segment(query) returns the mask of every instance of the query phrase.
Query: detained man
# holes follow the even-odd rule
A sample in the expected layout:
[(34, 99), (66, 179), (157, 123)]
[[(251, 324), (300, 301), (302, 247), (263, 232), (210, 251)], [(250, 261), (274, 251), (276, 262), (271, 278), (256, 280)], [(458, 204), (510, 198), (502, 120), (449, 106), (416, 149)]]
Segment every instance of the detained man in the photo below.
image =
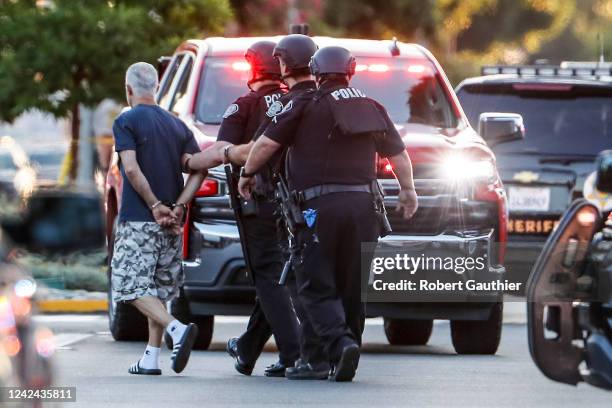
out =
[(195, 324), (184, 325), (167, 312), (165, 303), (178, 295), (183, 280), (181, 227), (186, 205), (191, 200), (203, 181), (205, 173), (192, 172), (184, 183), (182, 161), (189, 155), (200, 151), (192, 133), (183, 122), (157, 105), (155, 99), (155, 94), (158, 87), (158, 73), (152, 65), (140, 61), (129, 67), (126, 74), (126, 96), (131, 109), (124, 112), (114, 121), (113, 130), (115, 149), (120, 155), (120, 166), (123, 184), (122, 199), (111, 264), (113, 295), (115, 301), (130, 302), (148, 318), (149, 341), (142, 357), (127, 370), (132, 374), (160, 375), (159, 361), (160, 347), (165, 329), (173, 340), (171, 367), (177, 374), (184, 370), (199, 329)]

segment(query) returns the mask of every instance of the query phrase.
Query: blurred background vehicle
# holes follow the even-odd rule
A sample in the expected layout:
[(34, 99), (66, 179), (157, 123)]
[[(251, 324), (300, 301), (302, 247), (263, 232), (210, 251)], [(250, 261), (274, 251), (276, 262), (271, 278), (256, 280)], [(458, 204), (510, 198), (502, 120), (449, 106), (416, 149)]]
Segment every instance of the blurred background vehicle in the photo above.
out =
[(13, 200), (19, 196), (28, 195), (33, 189), (35, 185), (37, 176), (36, 170), (29, 160), (28, 156), (18, 143), (14, 139), (9, 136), (2, 136), (0, 139), (0, 195), (3, 195), (5, 199)]
[(508, 196), (509, 219), (508, 224), (509, 241), (506, 261), (509, 277), (525, 282), (547, 238), (558, 224), (561, 216), (573, 200), (583, 196), (585, 190), (590, 191), (593, 182), (585, 184), (586, 179), (595, 170), (595, 159), (599, 151), (612, 147), (612, 64), (567, 62), (557, 66), (548, 65), (522, 66), (489, 66), (482, 69), (483, 76), (464, 80), (455, 89), (471, 125), (476, 126), (482, 113), (487, 111), (514, 112), (522, 115), (526, 131), (526, 138), (501, 145), (489, 140), (489, 145), (496, 155), (498, 168)]
[(57, 182), (60, 172), (61, 167), (65, 154), (64, 150), (60, 150), (56, 149), (44, 149), (29, 150), (28, 152), (30, 164), (33, 166), (36, 172), (38, 182), (53, 183)]
[[(16, 265), (15, 261), (18, 248), (36, 252), (61, 253), (100, 247), (104, 240), (104, 226), (101, 202), (99, 194), (79, 191), (48, 189), (40, 189), (35, 191), (27, 198), (21, 211), (0, 214), (0, 226), (3, 233), (0, 237), (0, 386), (10, 386), (37, 389), (42, 389), (53, 385), (52, 357), (55, 350), (53, 334), (49, 329), (37, 325), (33, 318), (36, 313), (35, 304), (37, 285), (27, 272)], [(39, 401), (32, 400), (32, 406), (39, 406)]]
[[(549, 237), (531, 275), (527, 290), (529, 347), (533, 360), (543, 373), (553, 380), (575, 385), (583, 381), (612, 391), (612, 206), (600, 207), (584, 199), (578, 199), (572, 203), (561, 219), (558, 228)], [(597, 161), (596, 189), (603, 194), (612, 195), (612, 149), (601, 153)]]
[[(397, 201), (398, 187), (387, 160), (379, 160), (378, 176), (385, 191), (391, 226), (394, 231), (390, 240), (411, 240), (426, 243), (448, 239), (464, 244), (471, 240), (481, 240), (491, 247), (489, 271), (492, 275), (503, 277), (503, 249), (495, 243), (506, 241), (506, 200), (495, 165), (495, 157), (479, 135), (470, 126), (442, 69), (433, 56), (424, 47), (399, 42), (312, 37), (319, 47), (333, 44), (348, 47), (357, 58), (356, 74), (351, 84), (382, 103), (386, 108), (405, 142), (413, 163), (420, 208), (415, 217), (407, 222), (393, 211)], [(230, 207), (223, 168), (211, 170), (189, 210), (184, 238), (184, 264), (186, 277), (181, 296), (169, 306), (176, 317), (199, 324), (200, 334), (196, 347), (207, 349), (212, 337), (215, 315), (249, 315), (255, 295), (244, 261), (233, 214)], [(268, 38), (277, 41), (282, 37), (244, 37), (190, 40), (182, 44), (171, 58), (164, 58), (165, 69), (158, 94), (159, 104), (183, 119), (194, 132), (203, 148), (214, 140), (227, 106), (247, 89), (245, 85), (250, 67), (242, 56), (252, 42)], [(430, 338), (434, 319), (451, 319), (452, 341), (458, 353), (495, 354), (501, 336), (502, 308), (498, 292), (479, 302), (367, 303), (367, 313), (369, 317), (384, 316), (386, 337), (391, 344), (426, 344)], [(146, 321), (133, 307), (112, 301), (109, 289), (109, 326), (116, 340), (142, 340), (146, 332)], [(522, 138), (522, 122), (519, 115), (494, 114), (482, 128), (500, 143)], [(121, 180), (115, 157), (107, 178), (106, 199), (109, 253), (112, 258), (113, 228), (120, 203)]]

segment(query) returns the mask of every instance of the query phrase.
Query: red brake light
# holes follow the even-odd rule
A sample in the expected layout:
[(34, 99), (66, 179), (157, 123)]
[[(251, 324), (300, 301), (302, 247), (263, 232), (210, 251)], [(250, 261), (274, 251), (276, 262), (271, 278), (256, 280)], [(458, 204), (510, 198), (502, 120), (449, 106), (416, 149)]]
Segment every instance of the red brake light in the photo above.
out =
[(232, 69), (236, 71), (249, 71), (251, 68), (250, 64), (248, 62), (242, 61), (237, 61), (233, 63), (232, 64)]
[(196, 194), (196, 196), (200, 197), (205, 196), (212, 196), (218, 194), (219, 190), (218, 182), (214, 180), (209, 179), (205, 179), (200, 188)]
[(394, 172), (393, 171), (393, 168), (391, 164), (389, 163), (387, 163), (384, 168), (385, 172), (390, 173)]

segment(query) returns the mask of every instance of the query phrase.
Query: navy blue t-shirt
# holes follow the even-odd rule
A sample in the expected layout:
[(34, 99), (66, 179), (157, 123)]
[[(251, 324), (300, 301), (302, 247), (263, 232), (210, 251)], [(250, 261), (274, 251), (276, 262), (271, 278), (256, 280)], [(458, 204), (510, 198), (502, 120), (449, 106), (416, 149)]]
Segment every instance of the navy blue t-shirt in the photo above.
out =
[[(138, 164), (156, 197), (163, 202), (174, 203), (182, 191), (184, 184), (182, 173), (181, 158), (184, 153), (194, 154), (200, 151), (193, 134), (182, 121), (157, 105), (145, 105), (141, 104), (123, 113), (114, 121), (113, 130), (116, 151), (135, 150)], [(133, 188), (126, 176), (122, 165), (121, 170), (123, 181), (122, 201), (119, 221), (134, 221), (155, 222), (152, 213), (145, 202)]]

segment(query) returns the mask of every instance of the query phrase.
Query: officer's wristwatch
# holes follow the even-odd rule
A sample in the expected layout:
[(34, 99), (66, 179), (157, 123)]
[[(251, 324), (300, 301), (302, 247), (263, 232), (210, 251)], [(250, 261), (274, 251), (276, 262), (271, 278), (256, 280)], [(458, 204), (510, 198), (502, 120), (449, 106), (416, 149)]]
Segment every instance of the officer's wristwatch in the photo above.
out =
[(240, 177), (243, 178), (251, 178), (255, 176), (255, 173), (247, 173), (244, 166), (243, 168), (242, 166), (240, 173)]

